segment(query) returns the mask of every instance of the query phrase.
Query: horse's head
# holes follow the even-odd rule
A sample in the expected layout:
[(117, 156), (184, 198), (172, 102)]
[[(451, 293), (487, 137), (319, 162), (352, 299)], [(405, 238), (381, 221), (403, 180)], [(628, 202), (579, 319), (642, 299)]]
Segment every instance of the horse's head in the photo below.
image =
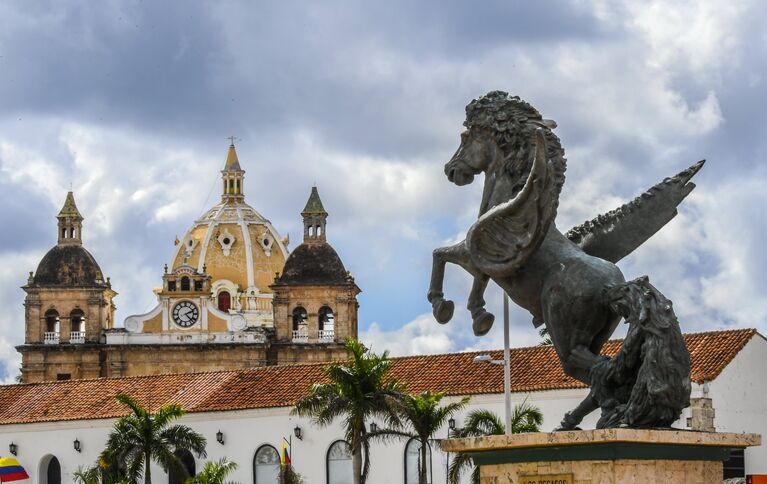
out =
[(493, 91), (473, 101), (466, 107), (465, 131), (461, 134), (461, 144), (451, 159), (445, 166), (445, 172), (450, 182), (460, 186), (470, 184), (476, 175), (482, 172), (492, 172), (508, 179), (515, 192), (523, 186), (530, 169), (535, 147), (535, 131), (541, 128), (545, 129), (548, 152), (547, 157), (562, 156), (563, 152), (557, 138), (551, 131), (557, 124), (552, 121), (543, 119), (539, 112), (529, 104), (502, 91)]
[(500, 152), (499, 148), (491, 134), (486, 130), (476, 129), (468, 129), (461, 134), (461, 144), (451, 159), (445, 166), (445, 173), (449, 181), (459, 186), (471, 184), (475, 175), (485, 171)]

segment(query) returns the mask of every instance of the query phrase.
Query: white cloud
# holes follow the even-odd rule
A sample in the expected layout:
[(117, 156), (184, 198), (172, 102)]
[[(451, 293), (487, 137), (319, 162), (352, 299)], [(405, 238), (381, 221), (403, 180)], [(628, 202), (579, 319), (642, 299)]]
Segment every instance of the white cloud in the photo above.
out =
[(399, 356), (419, 354), (437, 354), (450, 352), (456, 350), (452, 334), (456, 325), (438, 325), (430, 313), (421, 315), (399, 328), (388, 331), (382, 329), (378, 323), (373, 323), (359, 335), (361, 340), (377, 352), (388, 350), (392, 356)]

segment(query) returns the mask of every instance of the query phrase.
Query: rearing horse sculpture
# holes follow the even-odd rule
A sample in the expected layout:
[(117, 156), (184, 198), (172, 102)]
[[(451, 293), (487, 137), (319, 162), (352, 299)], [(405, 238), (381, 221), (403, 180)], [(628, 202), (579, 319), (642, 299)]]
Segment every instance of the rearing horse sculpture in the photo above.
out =
[[(544, 118), (529, 104), (504, 92), (494, 91), (468, 104), (460, 147), (444, 167), (448, 180), (460, 186), (470, 184), (476, 175), (485, 173), (484, 188), (477, 222), (469, 230), (465, 240), (453, 246), (436, 249), (433, 254), (433, 268), (428, 296), (436, 321), (445, 324), (453, 317), (454, 303), (443, 296), (444, 269), (447, 262), (460, 265), (475, 278), (467, 303), (476, 336), (487, 334), (495, 317), (485, 310), (484, 291), (491, 277), (518, 305), (531, 312), (535, 327), (545, 324), (565, 373), (589, 385), (591, 368), (602, 360), (597, 356), (623, 317), (611, 305), (605, 290), (624, 284), (624, 278), (616, 263), (644, 242), (675, 216), (677, 206), (696, 186), (689, 181), (703, 165), (703, 160), (671, 178), (666, 179), (629, 203), (563, 234), (556, 228), (555, 219), (566, 166), (564, 151), (558, 138), (552, 131), (557, 124)], [(581, 419), (600, 404), (593, 399), (587, 399), (563, 421), (562, 428), (574, 428)]]

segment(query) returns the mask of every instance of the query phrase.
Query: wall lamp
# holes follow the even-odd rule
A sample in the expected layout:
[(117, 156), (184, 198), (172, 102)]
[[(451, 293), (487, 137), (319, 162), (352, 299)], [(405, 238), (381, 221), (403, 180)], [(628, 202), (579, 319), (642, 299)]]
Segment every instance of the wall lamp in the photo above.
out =
[(224, 445), (224, 436), (221, 430), (217, 430), (219, 431), (216, 434), (216, 439), (219, 444)]
[(76, 438), (73, 443), (74, 448), (78, 453), (81, 452), (81, 442)]
[(456, 421), (455, 419), (451, 417), (448, 421), (448, 425), (450, 430), (455, 430), (456, 426)]
[(374, 422), (373, 421), (370, 425), (370, 431), (374, 433), (377, 432), (378, 428), (377, 424)]
[(9, 451), (12, 455), (16, 456), (18, 451), (18, 448), (16, 444), (12, 442), (9, 446)]
[(295, 436), (298, 440), (302, 440), (302, 431), (301, 427), (297, 426), (293, 429), (293, 431)]

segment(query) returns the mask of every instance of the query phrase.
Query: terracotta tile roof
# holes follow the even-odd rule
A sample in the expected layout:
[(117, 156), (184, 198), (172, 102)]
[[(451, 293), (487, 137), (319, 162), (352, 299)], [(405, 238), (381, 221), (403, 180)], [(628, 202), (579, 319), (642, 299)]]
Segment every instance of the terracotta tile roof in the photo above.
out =
[[(311, 383), (324, 381), (323, 364), (314, 364), (189, 374), (173, 374), (0, 386), (0, 424), (111, 418), (127, 414), (124, 408), (113, 397), (119, 391), (128, 393), (152, 410), (167, 402), (180, 403), (189, 413), (292, 406), (307, 390)], [(484, 352), (497, 359), (502, 358), (502, 350), (417, 356), (395, 358), (392, 372), (413, 394), (426, 390), (443, 391), (450, 395), (501, 393), (503, 386), (502, 366), (473, 363), (474, 357)], [(512, 391), (519, 392), (582, 388), (586, 386), (564, 375), (552, 346), (512, 349)], [(753, 329), (745, 329), (691, 334), (685, 336), (692, 358), (692, 379), (698, 383), (713, 380), (757, 332)], [(605, 347), (605, 353), (613, 354), (620, 348), (621, 340), (612, 340)]]

